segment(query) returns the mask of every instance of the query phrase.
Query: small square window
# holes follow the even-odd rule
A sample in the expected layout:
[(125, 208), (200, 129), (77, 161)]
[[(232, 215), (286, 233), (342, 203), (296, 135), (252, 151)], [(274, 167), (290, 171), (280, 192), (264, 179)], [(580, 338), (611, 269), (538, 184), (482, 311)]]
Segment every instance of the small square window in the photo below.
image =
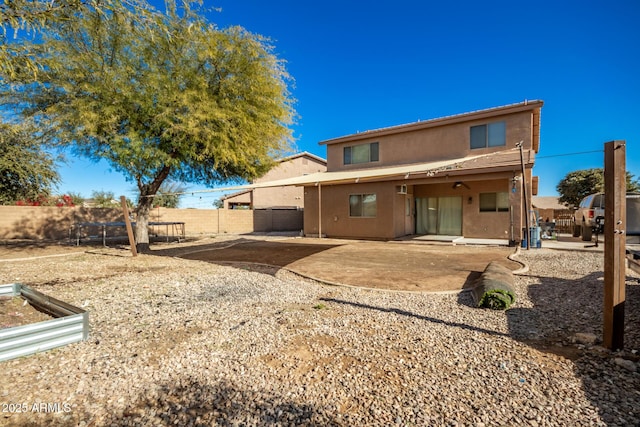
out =
[(502, 121), (484, 125), (472, 126), (470, 129), (470, 148), (475, 149), (491, 147), (504, 146), (506, 145), (506, 123)]
[(343, 149), (343, 162), (345, 165), (350, 164), (356, 164), (374, 162), (379, 161), (379, 145), (378, 141), (373, 143), (363, 144), (345, 147)]
[(349, 196), (349, 217), (376, 217), (377, 213), (377, 207), (376, 194), (353, 194)]
[(379, 161), (379, 144), (380, 143), (376, 142), (370, 144), (370, 162), (375, 162)]
[(479, 196), (480, 212), (495, 212), (497, 204), (496, 199), (496, 193), (481, 193)]
[(504, 146), (506, 145), (506, 133), (505, 122), (496, 122), (496, 123), (487, 124), (488, 144), (489, 147)]
[(352, 147), (348, 146), (350, 147), (344, 147), (343, 152), (343, 159), (345, 166), (346, 164), (350, 164), (352, 163), (351, 158), (351, 149)]
[(510, 207), (509, 202), (509, 193), (507, 192), (500, 192), (496, 193), (496, 203), (497, 211), (500, 212), (508, 212)]
[(471, 139), (471, 149), (486, 148), (486, 125), (481, 125), (479, 126), (475, 126), (471, 127), (470, 137)]
[(480, 193), (479, 198), (480, 212), (508, 212), (510, 207), (509, 202), (509, 194), (506, 192), (496, 192), (494, 193)]
[(369, 143), (365, 145), (352, 146), (352, 163), (356, 164), (359, 163), (365, 163), (369, 162), (370, 156), (370, 148)]

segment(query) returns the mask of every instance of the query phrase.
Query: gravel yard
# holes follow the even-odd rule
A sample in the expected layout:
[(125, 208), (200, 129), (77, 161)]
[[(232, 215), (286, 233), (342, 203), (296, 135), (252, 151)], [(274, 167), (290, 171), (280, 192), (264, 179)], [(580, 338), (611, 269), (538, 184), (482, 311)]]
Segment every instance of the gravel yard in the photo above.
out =
[(602, 338), (603, 254), (546, 250), (524, 251), (520, 257), (531, 269), (516, 279), (517, 302), (507, 313), (473, 308), (470, 293), (443, 295), (385, 292), (328, 286), (306, 280), (277, 269), (220, 266), (199, 261), (146, 255), (133, 258), (126, 250), (102, 249), (88, 253), (0, 263), (0, 283), (19, 282), (90, 311), (90, 340), (26, 358), (0, 363), (2, 371), (0, 425), (16, 426), (191, 425), (285, 425), (554, 426), (640, 426), (640, 378), (637, 353), (640, 349), (640, 288), (637, 275), (628, 274), (627, 286), (625, 351), (615, 355), (590, 342), (590, 334)]

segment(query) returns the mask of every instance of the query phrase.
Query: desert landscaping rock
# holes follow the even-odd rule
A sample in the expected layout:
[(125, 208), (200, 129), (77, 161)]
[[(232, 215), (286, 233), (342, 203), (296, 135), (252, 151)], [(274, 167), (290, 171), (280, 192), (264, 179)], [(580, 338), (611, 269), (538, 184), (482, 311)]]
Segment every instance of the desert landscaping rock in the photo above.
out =
[(591, 333), (583, 333), (579, 332), (574, 335), (574, 338), (575, 342), (582, 344), (591, 345), (595, 344), (597, 340), (597, 336), (595, 334)]
[[(91, 332), (89, 341), (1, 364), (3, 380), (0, 386), (0, 425), (106, 426), (115, 425), (319, 425), (354, 426), (375, 425), (464, 426), (621, 426), (640, 425), (640, 375), (628, 367), (637, 366), (640, 336), (640, 288), (637, 277), (629, 273), (627, 286), (625, 351), (612, 353), (593, 343), (575, 340), (578, 333), (602, 335), (603, 254), (541, 250), (523, 251), (519, 258), (529, 265), (527, 274), (515, 277), (516, 303), (506, 312), (474, 308), (471, 294), (393, 293), (322, 285), (278, 269), (224, 266), (194, 260), (148, 255), (132, 258), (126, 250), (104, 249), (62, 257), (0, 263), (0, 281), (23, 283), (90, 311)], [(28, 410), (17, 414), (17, 404)]]

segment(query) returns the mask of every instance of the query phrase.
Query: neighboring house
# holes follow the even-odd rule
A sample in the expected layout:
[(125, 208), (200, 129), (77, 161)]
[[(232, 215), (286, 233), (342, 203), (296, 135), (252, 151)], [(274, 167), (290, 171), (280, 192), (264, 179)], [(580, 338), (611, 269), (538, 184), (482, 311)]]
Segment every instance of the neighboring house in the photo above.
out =
[[(304, 231), (306, 235), (324, 235), (332, 237), (391, 239), (406, 235), (441, 235), (480, 238), (507, 239), (513, 242), (521, 242), (527, 209), (531, 211), (532, 181), (537, 187), (537, 177), (532, 177), (535, 154), (539, 151), (540, 113), (543, 101), (526, 101), (521, 103), (403, 125), (368, 131), (320, 142), (327, 147), (327, 172), (287, 181), (290, 185), (304, 185)], [(527, 208), (523, 202), (522, 169), (525, 173)]]
[(539, 196), (532, 198), (532, 205), (534, 210), (538, 212), (540, 219), (545, 222), (553, 222), (556, 218), (558, 214), (567, 213), (573, 212), (564, 205), (559, 202), (559, 198), (554, 196)]
[[(289, 186), (283, 187), (252, 188), (222, 197), (225, 209), (300, 209), (304, 208), (304, 191), (302, 187)], [(298, 177), (320, 172), (326, 171), (326, 160), (307, 152), (303, 152), (279, 160), (277, 165), (262, 177), (255, 180), (253, 184), (262, 184), (287, 178)]]

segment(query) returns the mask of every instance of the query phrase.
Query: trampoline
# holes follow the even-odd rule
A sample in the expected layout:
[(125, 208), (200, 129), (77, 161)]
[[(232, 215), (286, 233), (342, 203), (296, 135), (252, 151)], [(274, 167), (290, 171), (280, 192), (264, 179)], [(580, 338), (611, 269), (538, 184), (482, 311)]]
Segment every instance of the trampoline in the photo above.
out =
[[(77, 246), (79, 246), (82, 240), (100, 238), (102, 239), (103, 246), (106, 246), (107, 238), (122, 238), (126, 237), (126, 231), (122, 234), (116, 234), (108, 236), (107, 230), (111, 228), (115, 230), (119, 228), (125, 229), (126, 225), (124, 221), (120, 222), (85, 222), (75, 223), (73, 229), (73, 235), (70, 235), (70, 239), (74, 238)], [(161, 237), (163, 235), (158, 231), (164, 229), (164, 236), (167, 242), (173, 239), (179, 242), (185, 239), (185, 222), (177, 222), (170, 221), (166, 222), (149, 222), (149, 236)], [(132, 226), (136, 227), (136, 222), (132, 222)], [(97, 233), (91, 233), (92, 229), (97, 231)]]

